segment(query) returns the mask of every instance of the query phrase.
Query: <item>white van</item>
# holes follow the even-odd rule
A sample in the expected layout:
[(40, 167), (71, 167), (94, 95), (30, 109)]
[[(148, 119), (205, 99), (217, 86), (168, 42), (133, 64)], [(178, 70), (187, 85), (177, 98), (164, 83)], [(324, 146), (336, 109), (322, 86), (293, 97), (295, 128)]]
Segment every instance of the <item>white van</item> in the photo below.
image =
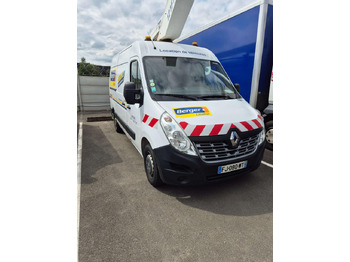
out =
[(111, 66), (109, 91), (111, 110), (117, 132), (124, 132), (142, 156), (148, 181), (154, 186), (158, 186), (163, 183), (172, 184), (198, 184), (223, 180), (234, 176), (252, 171), (259, 167), (263, 155), (265, 143), (265, 137), (263, 120), (259, 112), (248, 104), (239, 94), (239, 85), (231, 82), (216, 56), (210, 51), (202, 47), (165, 42), (155, 42), (147, 40), (135, 42), (114, 57)]

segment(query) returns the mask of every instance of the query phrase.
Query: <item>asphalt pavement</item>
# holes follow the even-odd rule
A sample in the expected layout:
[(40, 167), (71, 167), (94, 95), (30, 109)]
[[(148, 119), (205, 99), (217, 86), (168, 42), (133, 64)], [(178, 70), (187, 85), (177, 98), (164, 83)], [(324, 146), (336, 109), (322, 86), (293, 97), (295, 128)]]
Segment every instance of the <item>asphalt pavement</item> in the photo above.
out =
[[(273, 223), (273, 168), (262, 164), (255, 172), (220, 183), (202, 186), (189, 186), (185, 187), (164, 185), (157, 190), (148, 183), (144, 170), (142, 157), (127, 138), (126, 136), (115, 132), (112, 121), (88, 122), (84, 120), (80, 198), (79, 261), (85, 262), (92, 261), (272, 261)], [(272, 165), (272, 151), (265, 150), (264, 161)]]

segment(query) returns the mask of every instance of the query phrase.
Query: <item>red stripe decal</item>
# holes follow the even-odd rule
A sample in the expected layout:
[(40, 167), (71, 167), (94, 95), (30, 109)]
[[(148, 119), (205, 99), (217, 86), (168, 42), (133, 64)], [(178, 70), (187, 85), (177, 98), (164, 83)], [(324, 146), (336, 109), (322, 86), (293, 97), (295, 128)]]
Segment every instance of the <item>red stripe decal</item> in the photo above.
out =
[(233, 128), (238, 128), (233, 124), (231, 124), (230, 129)]
[(262, 121), (262, 118), (259, 114), (258, 116)]
[(158, 122), (158, 121), (159, 120), (154, 118), (150, 121), (149, 126), (152, 127)]
[(188, 123), (186, 122), (181, 122), (179, 123), (182, 128), (185, 129), (188, 125)]
[(209, 136), (218, 135), (218, 134), (223, 126), (223, 124), (216, 124), (218, 125), (214, 125), (214, 126), (209, 135)]
[(205, 125), (197, 125), (193, 131), (190, 136), (200, 136), (201, 133), (205, 127)]
[(142, 121), (144, 124), (147, 120), (149, 116), (146, 114), (145, 114), (143, 119)]
[(262, 126), (258, 120), (255, 119), (251, 121), (254, 122), (258, 127), (258, 128), (262, 127)]
[(250, 124), (245, 121), (244, 121), (240, 123), (242, 124), (242, 125), (248, 129), (248, 131), (253, 130), (253, 128)]

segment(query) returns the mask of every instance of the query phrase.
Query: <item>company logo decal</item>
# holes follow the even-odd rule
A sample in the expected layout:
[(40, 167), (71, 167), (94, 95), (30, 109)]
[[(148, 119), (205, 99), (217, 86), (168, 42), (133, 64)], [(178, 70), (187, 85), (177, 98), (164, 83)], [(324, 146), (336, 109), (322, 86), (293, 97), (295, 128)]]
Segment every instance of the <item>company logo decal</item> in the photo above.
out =
[(118, 87), (124, 82), (124, 78), (125, 72), (124, 70), (118, 77)]
[(115, 68), (116, 69), (112, 69), (111, 71), (110, 86), (112, 87), (116, 87), (116, 73), (117, 69)]
[(210, 116), (212, 115), (208, 108), (204, 106), (200, 107), (187, 107), (177, 108), (173, 108), (174, 114), (175, 112), (176, 117), (185, 118), (189, 117), (206, 116)]
[(238, 134), (234, 131), (232, 132), (231, 133), (230, 137), (231, 145), (234, 147), (236, 147), (238, 144), (240, 140)]

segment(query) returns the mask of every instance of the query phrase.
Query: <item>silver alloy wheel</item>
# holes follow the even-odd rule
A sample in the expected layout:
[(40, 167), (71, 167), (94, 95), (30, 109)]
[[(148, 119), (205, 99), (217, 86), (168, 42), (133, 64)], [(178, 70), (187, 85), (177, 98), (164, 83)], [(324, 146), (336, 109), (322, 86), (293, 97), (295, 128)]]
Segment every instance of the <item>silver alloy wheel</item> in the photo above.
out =
[(273, 144), (273, 128), (269, 129), (266, 133), (266, 139), (268, 143)]
[(146, 158), (146, 166), (147, 174), (151, 177), (155, 176), (154, 175), (154, 168), (153, 159), (150, 153), (149, 153)]

